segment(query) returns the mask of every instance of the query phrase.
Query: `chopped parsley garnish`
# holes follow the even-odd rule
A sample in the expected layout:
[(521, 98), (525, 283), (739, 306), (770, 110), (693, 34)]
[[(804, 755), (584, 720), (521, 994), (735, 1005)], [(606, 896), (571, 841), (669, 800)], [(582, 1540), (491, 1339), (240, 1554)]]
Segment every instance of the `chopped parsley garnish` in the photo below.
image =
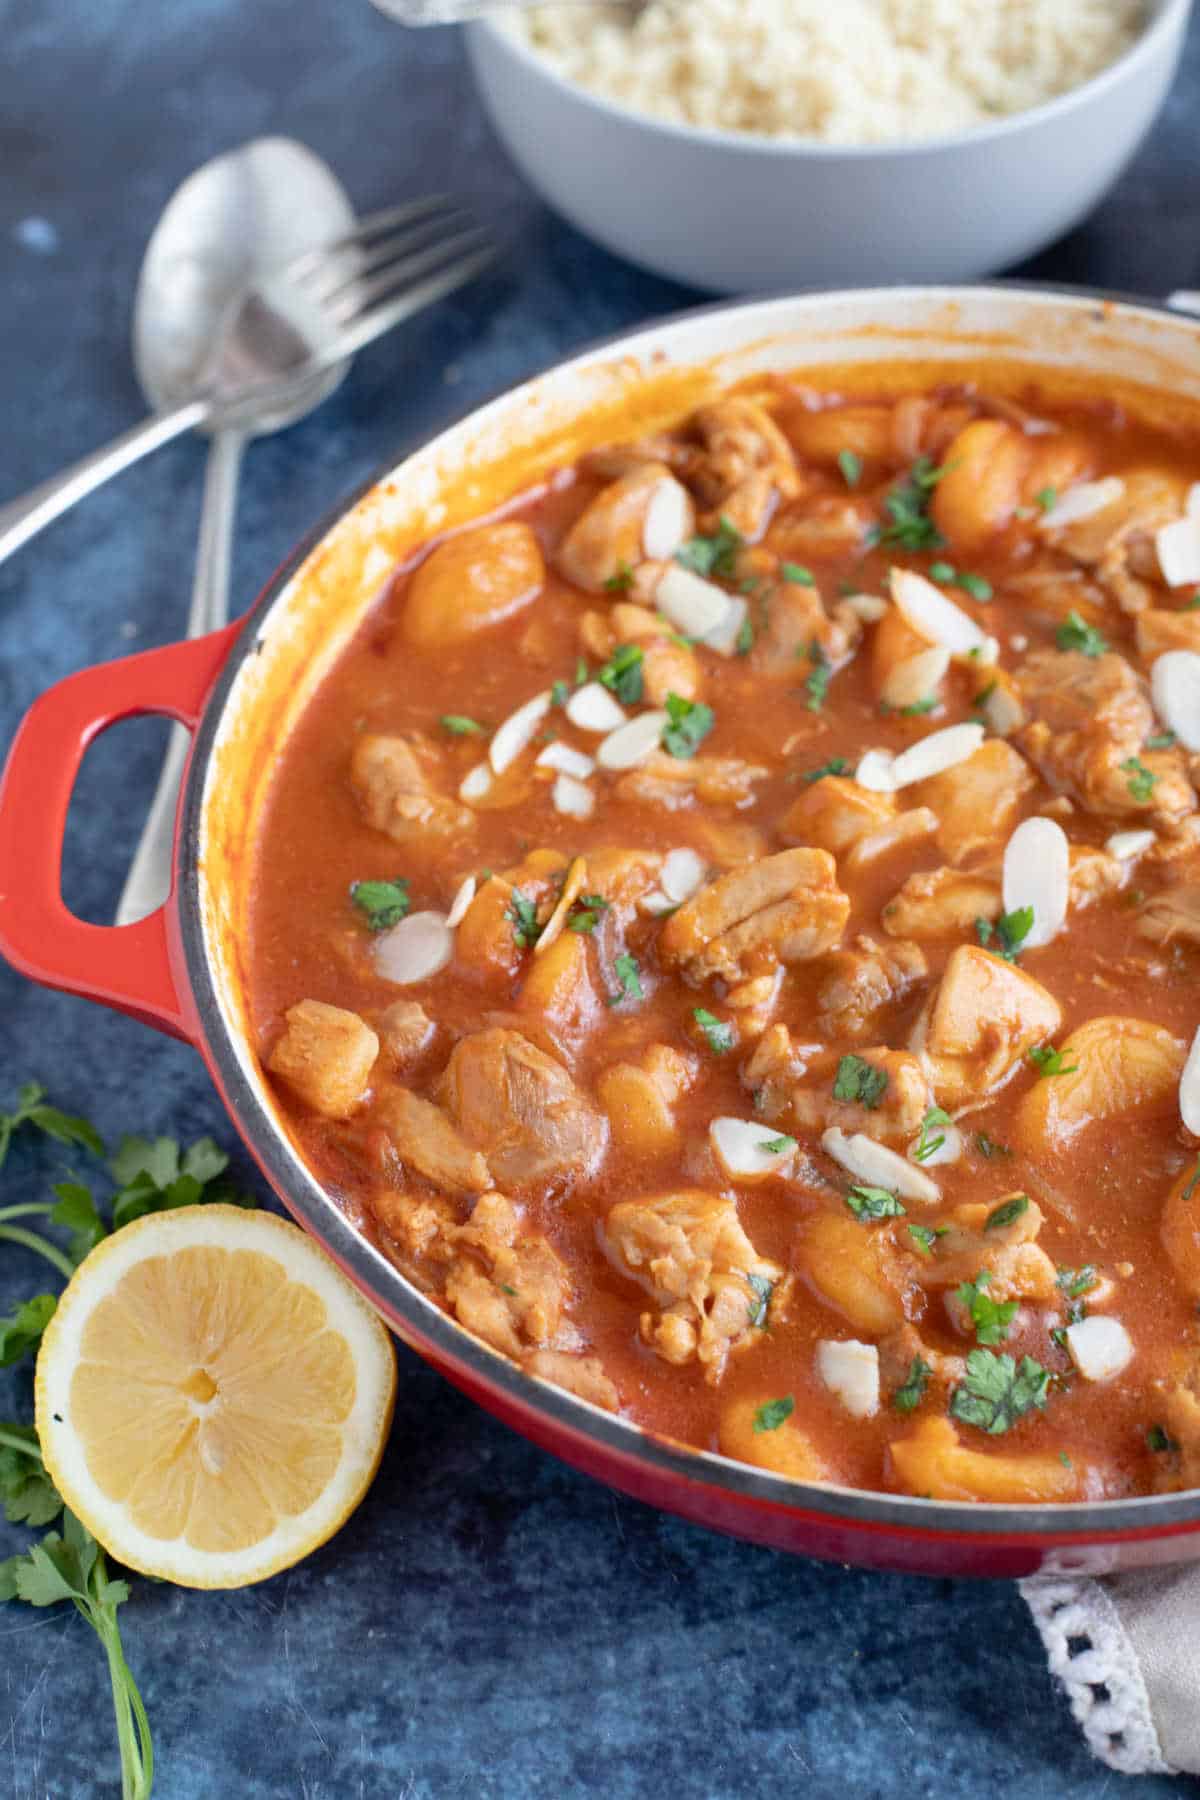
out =
[(893, 1191), (884, 1188), (866, 1185), (854, 1185), (845, 1196), (847, 1207), (860, 1222), (875, 1221), (891, 1217), (904, 1217), (907, 1210)]
[(626, 998), (640, 1000), (644, 998), (644, 991), (641, 983), (639, 966), (635, 957), (628, 953), (620, 953), (614, 960), (614, 971), (620, 984), (620, 992), (609, 997), (608, 1005), (616, 1005)]
[(1176, 742), (1176, 734), (1171, 730), (1149, 737), (1145, 742), (1144, 748), (1148, 750), (1162, 750), (1172, 748)]
[(589, 679), (589, 671), (587, 661), (582, 657), (578, 657), (574, 673), (574, 683), (576, 687), (585, 685)]
[(709, 1010), (702, 1008), (695, 1008), (692, 1016), (703, 1032), (710, 1048), (715, 1054), (723, 1054), (733, 1046), (734, 1038), (733, 1028), (729, 1023), (718, 1020)]
[(1079, 1269), (1061, 1268), (1057, 1272), (1056, 1285), (1070, 1300), (1078, 1299), (1097, 1285), (1098, 1277), (1093, 1266), (1087, 1265)]
[(1146, 1431), (1146, 1442), (1149, 1449), (1155, 1453), (1177, 1452), (1180, 1446), (1167, 1432), (1161, 1424), (1154, 1424)]
[(934, 710), (940, 702), (936, 695), (931, 695), (900, 708), (899, 713), (901, 717), (914, 717), (926, 715)]
[(1058, 496), (1058, 491), (1055, 486), (1049, 485), (1038, 491), (1035, 497), (1036, 504), (1044, 512), (1049, 512), (1057, 504)]
[(854, 1053), (840, 1057), (833, 1086), (834, 1099), (860, 1103), (869, 1111), (879, 1106), (889, 1081), (888, 1071), (877, 1068)]
[(919, 1356), (915, 1356), (911, 1362), (908, 1373), (903, 1384), (892, 1396), (892, 1404), (895, 1409), (903, 1413), (910, 1413), (918, 1407), (924, 1397), (928, 1381), (932, 1373), (931, 1367)]
[(643, 669), (644, 653), (641, 647), (629, 643), (617, 647), (609, 661), (598, 672), (597, 680), (623, 704), (634, 705), (640, 702), (643, 696)]
[(1190, 1200), (1200, 1180), (1200, 1161), (1190, 1179), (1181, 1194), (1181, 1199), (1185, 1201)]
[(994, 679), (974, 696), (971, 707), (976, 711), (981, 711), (998, 689), (998, 682)]
[(542, 929), (538, 921), (536, 903), (522, 892), (521, 888), (513, 888), (510, 905), (503, 916), (512, 924), (516, 943), (523, 948), (529, 948), (536, 944)]
[(845, 774), (851, 766), (847, 759), (840, 757), (835, 757), (814, 770), (804, 772), (801, 776), (803, 784), (812, 784), (827, 776), (840, 776)]
[(919, 1139), (912, 1153), (915, 1161), (923, 1164), (945, 1144), (944, 1134), (933, 1139), (930, 1133), (937, 1128), (950, 1126), (952, 1122), (950, 1115), (943, 1109), (934, 1105), (926, 1113), (921, 1123)]
[(1119, 765), (1122, 771), (1127, 773), (1129, 777), (1127, 784), (1129, 793), (1135, 801), (1141, 802), (1150, 801), (1158, 777), (1135, 756), (1126, 759)]
[(1028, 1356), (1024, 1356), (1018, 1365), (1011, 1356), (976, 1348), (967, 1354), (965, 1379), (952, 1395), (949, 1410), (952, 1417), (995, 1435), (1004, 1433), (1023, 1416), (1035, 1408), (1045, 1410), (1051, 1377), (1050, 1372)]
[(1005, 1229), (1028, 1211), (1030, 1203), (1027, 1195), (1019, 1194), (1002, 1203), (990, 1212), (985, 1221), (984, 1230), (988, 1231)]
[(612, 593), (622, 593), (628, 591), (632, 585), (634, 577), (634, 571), (628, 563), (621, 562), (615, 572), (604, 580), (603, 585), (605, 591)]
[(736, 653), (740, 656), (748, 654), (753, 647), (755, 637), (753, 625), (748, 616), (740, 626), (735, 642)]
[(754, 1297), (749, 1303), (749, 1324), (751, 1328), (765, 1329), (767, 1325), (769, 1305), (773, 1290), (773, 1283), (766, 1277), (755, 1274), (748, 1274), (745, 1279), (752, 1290)]
[(820, 711), (827, 694), (832, 673), (829, 661), (821, 645), (814, 639), (809, 648), (809, 659), (812, 665), (811, 672), (804, 683), (808, 695), (809, 710)]
[(353, 903), (365, 916), (369, 928), (373, 931), (385, 930), (400, 922), (409, 912), (411, 902), (408, 879), (400, 878), (392, 881), (380, 880), (368, 880), (351, 883), (350, 896)]
[(976, 1145), (981, 1155), (990, 1160), (1000, 1157), (1006, 1157), (1012, 1154), (1010, 1147), (1000, 1143), (985, 1132), (978, 1132), (975, 1138)]
[(946, 1234), (949, 1228), (945, 1226), (932, 1227), (910, 1224), (906, 1227), (915, 1252), (926, 1259), (931, 1259), (937, 1238)]
[(969, 572), (960, 571), (947, 562), (937, 561), (930, 565), (929, 574), (931, 579), (944, 585), (956, 586), (973, 598), (981, 602), (991, 601), (995, 593), (990, 583), (984, 578)]
[(806, 567), (786, 560), (780, 567), (780, 573), (785, 581), (796, 585), (809, 586), (815, 586), (815, 579), (811, 571)]
[(1095, 658), (1105, 653), (1110, 646), (1101, 632), (1084, 620), (1076, 610), (1072, 610), (1056, 631), (1056, 644), (1060, 651), (1081, 651), (1086, 657)]
[(842, 449), (838, 454), (837, 460), (840, 471), (848, 487), (852, 488), (856, 487), (861, 479), (863, 468), (862, 458), (854, 451), (847, 449)]
[(781, 1135), (775, 1138), (761, 1141), (757, 1147), (766, 1154), (775, 1155), (781, 1155), (793, 1151), (798, 1147), (796, 1138), (786, 1135)]
[(715, 717), (712, 709), (703, 703), (685, 699), (670, 691), (665, 697), (665, 708), (668, 714), (668, 722), (663, 729), (661, 739), (663, 748), (674, 757), (684, 759), (692, 757), (703, 740), (713, 728)]
[(867, 542), (894, 546), (911, 551), (940, 549), (945, 541), (928, 515), (928, 505), (934, 488), (946, 470), (935, 465), (931, 457), (923, 456), (913, 465), (906, 478), (889, 492), (884, 502), (889, 522), (871, 533)]
[(994, 925), (984, 918), (976, 918), (976, 931), (980, 945), (1005, 961), (1015, 962), (1021, 947), (1034, 924), (1034, 908), (1027, 906), (1001, 915)]
[(1200, 609), (1200, 590), (1196, 590), (1182, 609), (1188, 611)]
[(776, 1430), (790, 1417), (794, 1410), (794, 1399), (791, 1395), (766, 1402), (756, 1409), (753, 1421), (753, 1429), (756, 1433)]
[(743, 543), (742, 536), (726, 517), (721, 516), (716, 534), (709, 536), (695, 536), (682, 545), (676, 554), (676, 562), (702, 577), (734, 578), (736, 556)]
[(552, 684), (551, 693), (551, 707), (564, 707), (569, 696), (570, 690), (569, 684), (564, 679), (558, 679)]
[(966, 1309), (974, 1326), (978, 1342), (985, 1345), (997, 1345), (1007, 1336), (1008, 1328), (1018, 1309), (1018, 1301), (996, 1302), (984, 1291), (992, 1279), (992, 1270), (982, 1269), (973, 1283), (964, 1281), (956, 1290), (957, 1297)]
[(486, 727), (466, 715), (441, 715), (440, 722), (441, 726), (450, 734), (456, 736), (466, 736), (484, 733)]
[(578, 897), (566, 921), (567, 928), (576, 933), (589, 934), (595, 930), (601, 913), (609, 909), (611, 903), (600, 894), (583, 894)]
[(1079, 1065), (1065, 1065), (1063, 1060), (1065, 1051), (1046, 1045), (1032, 1047), (1028, 1053), (1029, 1058), (1039, 1070), (1041, 1076), (1051, 1078), (1076, 1072)]

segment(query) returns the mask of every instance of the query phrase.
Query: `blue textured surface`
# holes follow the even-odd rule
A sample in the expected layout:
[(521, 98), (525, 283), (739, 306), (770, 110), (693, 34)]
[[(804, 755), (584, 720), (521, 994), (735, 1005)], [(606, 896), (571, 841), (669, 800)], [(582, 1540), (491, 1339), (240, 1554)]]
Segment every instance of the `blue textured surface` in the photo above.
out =
[[(817, 1566), (710, 1536), (611, 1495), (493, 1424), (405, 1352), (394, 1436), (373, 1493), (339, 1538), (295, 1572), (242, 1595), (207, 1596), (139, 1583), (126, 1613), (126, 1641), (155, 1725), (162, 1800), (477, 1796), (545, 1800), (571, 1795), (897, 1800), (997, 1790), (1025, 1800), (1076, 1800), (1110, 1791), (1145, 1800), (1193, 1785), (1114, 1777), (1092, 1763), (1044, 1669), (1035, 1633), (1012, 1587), (888, 1578)], [(0, 495), (19, 491), (133, 421), (140, 405), (127, 350), (130, 299), (142, 248), (162, 204), (191, 166), (267, 130), (299, 136), (332, 161), (360, 207), (435, 188), (461, 188), (516, 232), (519, 248), (506, 270), (361, 357), (348, 383), (315, 417), (249, 452), (239, 527), (234, 591), (246, 602), (298, 535), (396, 446), (586, 340), (694, 298), (618, 263), (545, 213), (508, 168), (480, 116), (454, 34), (403, 35), (359, 0), (170, 0), (0, 0), (0, 394)], [(37, 690), (75, 668), (178, 635), (191, 579), (202, 449), (185, 441), (108, 488), (0, 572), (0, 746)], [(104, 1128), (231, 1136), (197, 1058), (121, 1018), (29, 987), (0, 968), (1, 1090), (32, 1074)], [(64, 1800), (116, 1791), (102, 1658), (78, 1618), (9, 1607), (0, 1612), (0, 1796)], [(1200, 33), (1193, 32), (1187, 68), (1153, 139), (1104, 209), (1029, 272), (1155, 294), (1200, 283), (1200, 194), (1195, 117), (1200, 91)], [(162, 728), (141, 723), (115, 731), (91, 755), (73, 812), (67, 896), (86, 917), (109, 917), (156, 772)], [(39, 1193), (65, 1157), (20, 1146), (3, 1175), (6, 1202)], [(0, 1301), (40, 1279), (32, 1260), (13, 1252), (0, 1261)], [(26, 1375), (0, 1381), (0, 1414), (28, 1401)]]

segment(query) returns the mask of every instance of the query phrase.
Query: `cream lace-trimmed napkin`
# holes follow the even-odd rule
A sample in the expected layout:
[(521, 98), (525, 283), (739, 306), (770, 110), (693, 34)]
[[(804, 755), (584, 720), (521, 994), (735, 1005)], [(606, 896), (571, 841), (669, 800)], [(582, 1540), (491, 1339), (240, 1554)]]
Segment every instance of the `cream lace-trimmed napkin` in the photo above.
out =
[(1200, 1773), (1200, 1565), (1187, 1568), (1137, 1572), (1099, 1579), (1083, 1576), (1037, 1576), (1018, 1583), (1046, 1646), (1051, 1672), (1064, 1683), (1074, 1714), (1092, 1751), (1105, 1763), (1122, 1773)]

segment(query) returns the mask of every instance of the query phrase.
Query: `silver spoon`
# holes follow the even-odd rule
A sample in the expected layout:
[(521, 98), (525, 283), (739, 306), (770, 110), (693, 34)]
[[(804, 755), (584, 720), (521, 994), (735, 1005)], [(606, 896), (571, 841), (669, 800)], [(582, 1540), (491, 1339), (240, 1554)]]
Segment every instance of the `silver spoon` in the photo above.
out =
[[(187, 179), (171, 198), (147, 247), (136, 294), (133, 330), (133, 357), (143, 391), (155, 412), (167, 413), (195, 396), (230, 306), (245, 289), (306, 251), (321, 249), (348, 234), (356, 220), (341, 185), (318, 157), (294, 140), (261, 138), (211, 161)], [(199, 545), (187, 629), (189, 637), (214, 631), (227, 621), (232, 532), (241, 459), (247, 439), (283, 428), (307, 414), (337, 387), (350, 365), (344, 360), (230, 427), (214, 428), (206, 471)], [(116, 924), (134, 923), (162, 903), (169, 888), (178, 789), (190, 741), (184, 728), (175, 726), (146, 823), (117, 907)]]

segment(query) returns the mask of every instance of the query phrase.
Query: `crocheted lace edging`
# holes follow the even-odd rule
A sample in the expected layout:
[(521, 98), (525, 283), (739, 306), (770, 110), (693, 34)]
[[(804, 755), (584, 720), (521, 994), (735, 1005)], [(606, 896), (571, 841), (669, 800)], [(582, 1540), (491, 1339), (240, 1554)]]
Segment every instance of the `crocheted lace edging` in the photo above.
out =
[(1163, 1757), (1139, 1663), (1116, 1609), (1101, 1583), (1093, 1579), (1038, 1576), (1018, 1581), (1019, 1589), (1030, 1609), (1048, 1655), (1050, 1671), (1063, 1683), (1073, 1714), (1093, 1754), (1116, 1771), (1131, 1774), (1177, 1774)]

